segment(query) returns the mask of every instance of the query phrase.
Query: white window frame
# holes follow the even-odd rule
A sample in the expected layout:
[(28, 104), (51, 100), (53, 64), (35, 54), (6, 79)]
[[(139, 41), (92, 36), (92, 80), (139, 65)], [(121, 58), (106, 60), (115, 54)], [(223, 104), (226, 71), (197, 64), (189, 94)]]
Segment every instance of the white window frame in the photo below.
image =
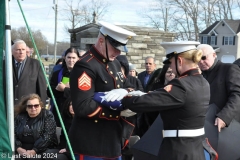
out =
[(203, 36), (202, 43), (203, 44), (207, 44), (208, 38), (207, 36)]
[(231, 36), (227, 37), (224, 37), (224, 45), (233, 45), (233, 39), (235, 39)]
[(210, 46), (211, 45), (215, 45), (216, 36), (211, 36)]

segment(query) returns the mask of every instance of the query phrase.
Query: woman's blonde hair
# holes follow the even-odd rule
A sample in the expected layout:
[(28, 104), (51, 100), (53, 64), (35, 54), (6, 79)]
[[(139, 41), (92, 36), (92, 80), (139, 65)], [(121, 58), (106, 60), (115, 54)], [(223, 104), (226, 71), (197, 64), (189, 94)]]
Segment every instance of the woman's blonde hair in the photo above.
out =
[(202, 51), (200, 50), (194, 49), (192, 50), (186, 51), (178, 55), (181, 56), (179, 57), (185, 58), (185, 59), (190, 61), (191, 62), (196, 63), (194, 64), (198, 64), (198, 63), (201, 59), (202, 55)]
[(39, 95), (35, 94), (28, 94), (30, 95), (23, 96), (18, 104), (15, 106), (14, 111), (15, 116), (16, 116), (21, 113), (28, 112), (26, 111), (27, 105), (28, 100), (38, 99), (39, 100), (39, 104), (41, 108), (45, 108), (44, 107), (43, 101), (42, 103), (40, 96), (39, 98)]

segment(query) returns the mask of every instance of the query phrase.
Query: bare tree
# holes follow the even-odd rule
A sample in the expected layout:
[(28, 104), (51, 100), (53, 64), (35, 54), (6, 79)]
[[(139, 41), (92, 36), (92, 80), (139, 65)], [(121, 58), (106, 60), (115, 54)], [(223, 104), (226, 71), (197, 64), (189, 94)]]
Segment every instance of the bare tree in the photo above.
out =
[[(181, 10), (185, 15), (184, 17), (186, 22), (189, 22), (185, 24), (184, 20), (182, 25), (181, 23), (182, 29), (183, 27), (185, 31), (186, 30), (188, 31), (186, 33), (190, 34), (186, 37), (188, 41), (189, 40), (198, 40), (199, 27), (198, 23), (199, 19), (199, 1), (201, 0), (171, 0), (170, 2)], [(185, 25), (185, 28), (184, 27)]]
[[(151, 25), (156, 28), (164, 28), (165, 32), (166, 30), (177, 33), (176, 39), (181, 40), (194, 40), (198, 41), (198, 34), (205, 29), (211, 25), (216, 21), (223, 19), (231, 19), (238, 18), (235, 13), (239, 13), (240, 4), (240, 0), (168, 0), (170, 1), (155, 0), (151, 5), (147, 5), (147, 7), (141, 15), (149, 20)], [(156, 1), (161, 5), (157, 5)], [(166, 8), (168, 8), (168, 12), (166, 12)]]
[[(31, 40), (30, 36), (26, 28), (25, 27), (21, 27), (16, 29), (14, 27), (11, 32), (11, 36), (12, 40), (20, 39), (24, 40), (28, 47), (33, 48), (33, 44)], [(46, 47), (48, 43), (47, 39), (46, 38), (42, 33), (40, 30), (31, 30), (33, 38), (35, 42), (39, 52), (41, 54)]]
[(149, 23), (155, 28), (160, 29), (164, 29), (164, 31), (168, 31), (169, 30), (169, 26), (174, 17), (173, 15), (176, 13), (176, 9), (168, 3), (168, 1), (159, 0), (155, 0), (155, 1), (148, 3), (147, 7), (146, 8), (142, 8), (141, 11), (138, 12), (138, 14), (147, 19), (148, 19), (148, 25)]
[(99, 19), (99, 20), (103, 18), (106, 13), (107, 13), (110, 6), (110, 4), (108, 1), (104, 0), (98, 1), (100, 0), (91, 0), (91, 3), (84, 4), (83, 5), (81, 0), (64, 0), (66, 5), (62, 10), (61, 13), (64, 21), (70, 22), (69, 25), (65, 25), (64, 27), (67, 32), (68, 32), (68, 29), (74, 29), (76, 28), (92, 22), (93, 18), (93, 13), (95, 13), (97, 18)]

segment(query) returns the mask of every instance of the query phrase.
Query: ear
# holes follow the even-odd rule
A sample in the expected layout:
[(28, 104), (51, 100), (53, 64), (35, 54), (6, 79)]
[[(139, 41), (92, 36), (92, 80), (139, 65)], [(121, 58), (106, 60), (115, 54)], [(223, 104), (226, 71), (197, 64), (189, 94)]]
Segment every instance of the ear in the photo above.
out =
[(214, 51), (213, 56), (215, 59), (217, 56), (217, 55)]
[(179, 66), (182, 66), (183, 60), (183, 58), (178, 56), (178, 62)]

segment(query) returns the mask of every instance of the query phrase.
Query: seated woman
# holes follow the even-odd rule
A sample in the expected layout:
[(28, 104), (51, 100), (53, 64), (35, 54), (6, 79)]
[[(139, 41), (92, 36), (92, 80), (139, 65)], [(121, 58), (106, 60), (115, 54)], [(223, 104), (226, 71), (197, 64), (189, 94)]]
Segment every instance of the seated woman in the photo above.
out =
[[(56, 148), (58, 143), (56, 135), (56, 125), (53, 114), (49, 111), (45, 109), (43, 103), (40, 98), (37, 94), (30, 94), (22, 98), (19, 104), (15, 108), (15, 116), (16, 114), (15, 121), (15, 148), (18, 155), (17, 158), (20, 154), (21, 157), (14, 159), (41, 159), (50, 158), (49, 156), (53, 157), (57, 155), (56, 152), (58, 151), (53, 148)], [(48, 158), (47, 156), (48, 153)]]

